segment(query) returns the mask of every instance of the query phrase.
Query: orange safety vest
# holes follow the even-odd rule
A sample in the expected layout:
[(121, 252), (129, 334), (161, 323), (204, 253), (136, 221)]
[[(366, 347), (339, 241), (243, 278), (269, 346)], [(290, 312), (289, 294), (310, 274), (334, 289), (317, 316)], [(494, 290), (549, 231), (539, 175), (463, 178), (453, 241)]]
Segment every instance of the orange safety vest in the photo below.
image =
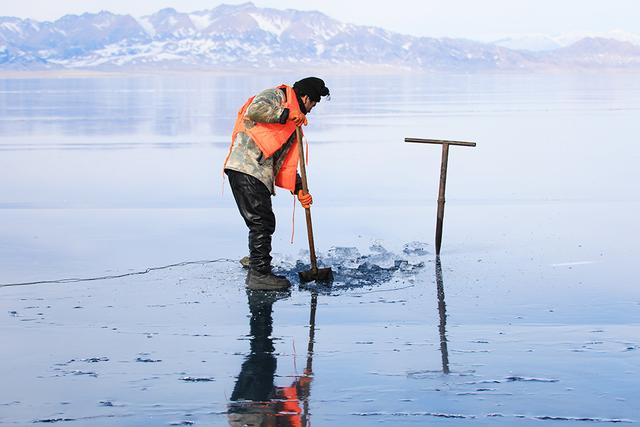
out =
[[(266, 159), (270, 157), (286, 143), (291, 135), (296, 129), (296, 124), (292, 121), (288, 121), (284, 124), (276, 123), (262, 123), (256, 122), (254, 126), (249, 130), (245, 125), (245, 117), (247, 109), (255, 97), (250, 98), (239, 111), (236, 120), (232, 135), (232, 141), (229, 153), (230, 154), (238, 132), (243, 132), (249, 135), (259, 148)], [(299, 152), (298, 145), (300, 142), (296, 139), (287, 153), (281, 168), (276, 176), (275, 185), (289, 190), (293, 192), (295, 190), (297, 166), (299, 159)], [(283, 84), (277, 88), (280, 89), (285, 88), (286, 99), (284, 107), (289, 109), (290, 115), (294, 112), (300, 111), (298, 100), (293, 88)], [(229, 155), (225, 161), (225, 167), (229, 157)]]

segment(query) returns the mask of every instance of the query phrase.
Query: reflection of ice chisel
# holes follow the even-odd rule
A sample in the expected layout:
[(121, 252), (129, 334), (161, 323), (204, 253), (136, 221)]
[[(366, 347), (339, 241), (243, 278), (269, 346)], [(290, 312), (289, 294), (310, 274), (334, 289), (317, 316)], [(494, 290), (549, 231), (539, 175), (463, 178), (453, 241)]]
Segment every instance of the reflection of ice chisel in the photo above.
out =
[[(318, 268), (314, 242), (314, 241), (310, 208), (305, 208), (305, 210), (310, 254), (311, 270), (299, 272), (299, 277), (302, 282), (319, 281), (333, 281), (333, 276), (332, 271), (330, 267), (326, 268)], [(302, 188), (304, 195), (309, 193), (306, 173), (306, 169), (304, 157), (304, 150), (302, 141), (300, 128), (296, 127), (296, 136), (299, 148), (299, 157), (300, 173), (302, 181)]]
[(307, 353), (307, 361), (303, 377), (301, 379), (300, 384), (302, 392), (301, 394), (303, 399), (303, 408), (304, 408), (302, 416), (303, 422), (303, 426), (310, 426), (310, 420), (309, 405), (311, 381), (313, 374), (313, 370), (312, 366), (315, 340), (315, 322), (317, 302), (317, 292), (312, 292), (311, 307), (309, 326), (309, 337)]

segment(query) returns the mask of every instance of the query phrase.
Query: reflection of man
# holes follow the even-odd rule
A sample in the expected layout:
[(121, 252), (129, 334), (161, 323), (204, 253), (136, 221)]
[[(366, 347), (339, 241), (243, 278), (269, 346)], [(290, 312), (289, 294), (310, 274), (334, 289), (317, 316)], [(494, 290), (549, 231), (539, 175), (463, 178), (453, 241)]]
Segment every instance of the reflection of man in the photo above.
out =
[(307, 376), (296, 378), (292, 385), (288, 387), (279, 387), (274, 385), (274, 378), (277, 366), (277, 360), (273, 353), (274, 349), (272, 334), (272, 305), (281, 295), (263, 291), (247, 291), (249, 308), (251, 313), (250, 324), (250, 354), (243, 363), (230, 399), (228, 414), (228, 421), (231, 426), (254, 426), (258, 427), (275, 426), (303, 426), (302, 411), (300, 404), (300, 399), (307, 399), (311, 378)]

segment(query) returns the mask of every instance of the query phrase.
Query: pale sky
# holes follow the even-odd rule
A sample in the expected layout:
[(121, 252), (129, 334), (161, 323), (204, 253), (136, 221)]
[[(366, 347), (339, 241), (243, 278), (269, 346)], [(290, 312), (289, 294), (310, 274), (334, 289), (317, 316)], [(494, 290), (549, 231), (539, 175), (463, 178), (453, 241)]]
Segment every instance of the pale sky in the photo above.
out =
[[(281, 9), (317, 10), (343, 22), (376, 26), (405, 34), (435, 37), (461, 37), (485, 41), (508, 35), (542, 34), (553, 35), (572, 33), (604, 33), (612, 31), (620, 31), (640, 34), (640, 0), (391, 0), (350, 0), (314, 0), (298, 1), (276, 0), (253, 0), (257, 6)], [(210, 0), (0, 0), (0, 15), (40, 20), (54, 20), (66, 14), (76, 14), (106, 10), (116, 13), (141, 16), (153, 13), (164, 7), (172, 7), (182, 12), (210, 9), (220, 4), (239, 4), (247, 1), (228, 0), (224, 1)]]

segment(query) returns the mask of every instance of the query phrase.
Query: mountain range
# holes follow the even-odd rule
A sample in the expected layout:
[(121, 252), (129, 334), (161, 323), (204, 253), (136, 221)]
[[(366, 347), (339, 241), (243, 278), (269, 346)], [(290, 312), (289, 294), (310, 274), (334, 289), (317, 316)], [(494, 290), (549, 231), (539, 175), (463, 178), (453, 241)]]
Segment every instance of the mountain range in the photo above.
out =
[(517, 36), (509, 36), (500, 38), (493, 41), (492, 44), (516, 50), (543, 51), (547, 51), (569, 46), (585, 38), (593, 38), (610, 39), (629, 42), (636, 45), (640, 45), (640, 34), (629, 33), (623, 31), (615, 30), (604, 33), (571, 33), (551, 36), (544, 34), (528, 34)]
[[(342, 23), (320, 12), (260, 8), (251, 3), (238, 5), (221, 5), (212, 9), (185, 13), (169, 8), (139, 18), (107, 12), (67, 15), (53, 22), (42, 22), (12, 17), (0, 17), (0, 70), (49, 70), (72, 69), (107, 70), (283, 68), (310, 67), (396, 67), (409, 69), (474, 71), (489, 70), (527, 70), (605, 68), (640, 69), (640, 45), (631, 42), (601, 37), (585, 37), (565, 46), (553, 41), (537, 38), (538, 42), (508, 39), (485, 43), (463, 39), (418, 37), (391, 32), (380, 28)], [(537, 44), (539, 48), (531, 50), (527, 46)]]

